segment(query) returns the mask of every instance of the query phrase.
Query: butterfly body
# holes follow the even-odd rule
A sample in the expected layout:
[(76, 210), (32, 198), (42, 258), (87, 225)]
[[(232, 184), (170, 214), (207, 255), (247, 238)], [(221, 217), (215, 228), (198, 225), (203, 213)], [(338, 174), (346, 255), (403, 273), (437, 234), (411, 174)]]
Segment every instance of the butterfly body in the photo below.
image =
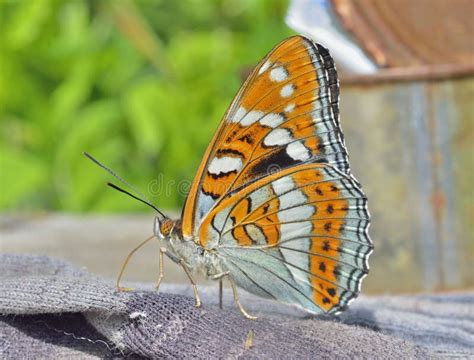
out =
[(214, 249), (204, 248), (198, 243), (190, 239), (185, 239), (180, 231), (181, 225), (181, 220), (175, 220), (165, 219), (168, 223), (167, 226), (163, 226), (163, 220), (159, 218), (155, 218), (154, 233), (157, 238), (161, 240), (169, 256), (173, 261), (177, 262), (181, 259), (185, 262), (185, 266), (194, 274), (202, 275), (208, 278), (212, 278), (227, 271), (228, 271), (223, 260)]

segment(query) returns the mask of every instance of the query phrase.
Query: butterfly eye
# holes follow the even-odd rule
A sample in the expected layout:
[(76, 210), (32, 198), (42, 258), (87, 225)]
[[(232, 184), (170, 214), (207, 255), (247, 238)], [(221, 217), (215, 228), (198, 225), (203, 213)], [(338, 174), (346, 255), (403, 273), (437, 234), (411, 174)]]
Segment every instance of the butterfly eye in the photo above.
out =
[(169, 236), (174, 226), (174, 222), (171, 220), (167, 218), (161, 219), (161, 221), (159, 217), (155, 217), (154, 226), (154, 234), (160, 239), (164, 239)]
[(166, 219), (165, 218), (161, 224), (160, 228), (160, 232), (164, 239), (165, 238), (169, 236), (174, 227), (174, 222), (171, 220), (167, 218)]

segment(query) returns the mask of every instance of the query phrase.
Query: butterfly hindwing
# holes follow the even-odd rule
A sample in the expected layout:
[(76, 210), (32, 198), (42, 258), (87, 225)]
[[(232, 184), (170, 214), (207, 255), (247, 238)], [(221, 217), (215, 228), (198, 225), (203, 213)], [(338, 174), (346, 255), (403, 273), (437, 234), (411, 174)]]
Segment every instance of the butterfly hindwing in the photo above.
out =
[(372, 250), (372, 244), (368, 235), (369, 217), (366, 207), (366, 198), (356, 182), (350, 176), (328, 164), (313, 163), (298, 165), (260, 179), (220, 199), (202, 222), (199, 234), (202, 246), (216, 249), (225, 260), (236, 282), (246, 289), (259, 295), (298, 305), (315, 313), (340, 311), (358, 294), (362, 279), (368, 271), (367, 259)]
[(193, 183), (183, 211), (183, 235), (187, 238), (195, 237), (201, 221), (212, 208), (218, 199), (224, 195), (271, 173), (303, 163), (322, 162), (331, 164), (344, 173), (350, 173), (343, 137), (339, 125), (339, 114), (338, 105), (339, 93), (337, 76), (333, 61), (325, 48), (302, 36), (295, 36), (284, 41), (270, 52), (253, 71), (237, 95), (227, 112), (207, 151)]

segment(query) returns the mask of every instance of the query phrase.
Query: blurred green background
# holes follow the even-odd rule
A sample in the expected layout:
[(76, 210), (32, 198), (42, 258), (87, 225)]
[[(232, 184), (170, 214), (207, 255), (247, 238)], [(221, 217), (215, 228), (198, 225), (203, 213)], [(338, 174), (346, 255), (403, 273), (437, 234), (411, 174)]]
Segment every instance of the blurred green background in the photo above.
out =
[[(148, 194), (151, 183), (155, 180), (153, 199), (162, 209), (177, 209), (183, 204), (185, 191), (176, 191), (179, 181), (191, 181), (206, 147), (227, 107), (240, 86), (242, 69), (255, 64), (275, 44), (292, 33), (284, 23), (287, 1), (218, 0), (214, 1), (67, 1), (40, 0), (2, 2), (0, 6), (0, 157), (1, 184), (0, 211), (50, 211), (97, 212), (144, 211), (144, 205), (108, 189), (103, 183), (111, 178), (83, 156), (82, 151), (89, 152)], [(169, 184), (169, 191), (157, 192), (156, 179)]]

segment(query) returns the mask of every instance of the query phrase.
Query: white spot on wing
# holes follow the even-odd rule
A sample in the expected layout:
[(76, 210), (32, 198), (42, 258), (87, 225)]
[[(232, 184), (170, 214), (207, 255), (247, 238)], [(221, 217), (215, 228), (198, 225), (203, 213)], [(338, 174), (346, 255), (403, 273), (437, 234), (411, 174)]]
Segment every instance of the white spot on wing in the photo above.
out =
[(223, 223), (228, 220), (228, 215), (231, 209), (230, 207), (226, 207), (226, 208), (222, 210), (217, 213), (216, 214), (213, 220), (213, 225), (218, 229), (222, 229), (225, 225), (229, 224), (228, 228), (229, 227), (233, 224), (229, 220), (227, 223)]
[(284, 110), (286, 114), (287, 113), (291, 112), (295, 109), (295, 105), (294, 103), (290, 103), (290, 104), (286, 106)]
[(303, 145), (301, 141), (297, 141), (289, 144), (286, 149), (287, 153), (291, 158), (295, 160), (304, 161), (308, 160), (311, 156), (309, 149), (308, 149)]
[(270, 113), (266, 115), (260, 120), (260, 124), (274, 128), (278, 126), (284, 121), (284, 117), (278, 114), (272, 113)]
[(298, 222), (282, 224), (280, 225), (281, 237), (281, 241), (282, 241), (308, 235), (312, 232), (312, 223), (309, 221), (304, 221), (302, 222)]
[(242, 167), (242, 161), (240, 158), (230, 157), (225, 157), (219, 158), (215, 157), (211, 162), (208, 168), (209, 173), (216, 175), (223, 173), (227, 173), (240, 170)]
[(269, 61), (267, 60), (261, 67), (258, 72), (259, 76), (260, 75), (266, 71), (270, 66), (271, 65)]
[[(287, 249), (281, 249), (282, 254), (286, 262), (293, 264), (299, 267), (308, 271), (309, 269), (309, 257), (307, 253), (310, 248), (310, 239), (300, 239), (296, 241), (285, 243), (284, 247), (289, 247), (293, 249), (300, 250), (298, 251), (294, 251)], [(293, 266), (287, 266), (294, 278), (304, 283), (309, 283), (308, 274), (303, 271), (298, 269)]]
[(198, 203), (198, 208), (196, 212), (196, 217), (198, 218), (202, 218), (209, 210), (215, 202), (215, 199), (211, 196), (204, 193), (201, 190), (198, 196), (198, 200), (197, 205)]
[(294, 207), (289, 209), (278, 211), (278, 217), (280, 222), (286, 222), (297, 221), (308, 220), (313, 215), (314, 211), (314, 207), (310, 205), (301, 205), (303, 206)]
[(273, 194), (270, 191), (269, 187), (265, 186), (258, 189), (251, 193), (249, 196), (251, 200), (251, 211), (255, 209), (269, 199), (267, 198)]
[(292, 84), (288, 84), (284, 86), (283, 86), (281, 90), (280, 91), (280, 95), (283, 97), (288, 97), (292, 95), (294, 91), (294, 88)]
[(270, 71), (270, 79), (275, 82), (280, 82), (285, 80), (288, 78), (288, 74), (285, 68), (281, 66), (275, 68)]
[(248, 126), (252, 124), (258, 120), (261, 119), (264, 114), (263, 112), (259, 111), (251, 111), (248, 113), (241, 119), (240, 124), (244, 126)]
[(274, 191), (276, 195), (280, 195), (289, 191), (295, 188), (295, 184), (291, 177), (290, 176), (286, 176), (286, 177), (281, 178), (272, 182), (272, 186)]
[(307, 199), (303, 192), (297, 189), (294, 190), (280, 196), (279, 199), (280, 205), (280, 209), (283, 209), (303, 204), (307, 202)]
[(240, 106), (234, 115), (230, 120), (232, 121), (230, 122), (236, 123), (240, 122), (243, 117), (246, 113), (246, 109)]
[(256, 244), (261, 245), (266, 245), (266, 238), (265, 236), (259, 228), (253, 224), (245, 225), (245, 229), (248, 235)]
[(286, 129), (278, 129), (280, 128), (272, 130), (269, 134), (268, 133), (264, 139), (264, 145), (269, 146), (283, 145), (287, 144), (293, 140), (290, 131)]

